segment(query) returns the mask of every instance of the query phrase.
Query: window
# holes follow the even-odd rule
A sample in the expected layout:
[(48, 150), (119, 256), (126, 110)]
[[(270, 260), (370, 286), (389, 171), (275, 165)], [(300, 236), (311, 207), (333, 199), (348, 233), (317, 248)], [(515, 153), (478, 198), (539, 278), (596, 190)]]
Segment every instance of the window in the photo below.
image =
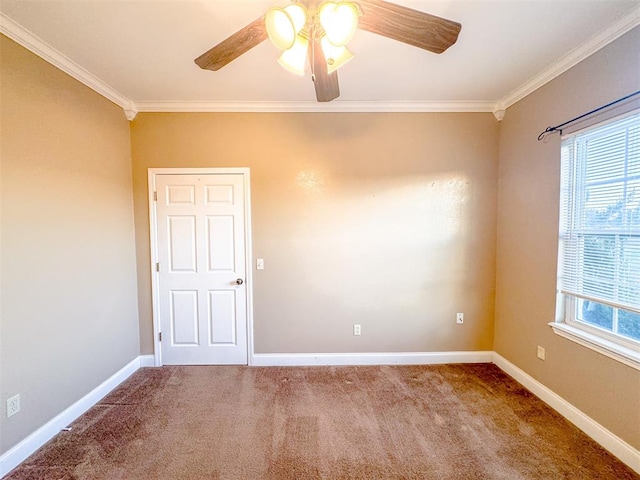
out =
[(562, 138), (558, 291), (561, 308), (558, 321), (552, 325), (557, 332), (640, 369), (640, 112), (617, 118)]

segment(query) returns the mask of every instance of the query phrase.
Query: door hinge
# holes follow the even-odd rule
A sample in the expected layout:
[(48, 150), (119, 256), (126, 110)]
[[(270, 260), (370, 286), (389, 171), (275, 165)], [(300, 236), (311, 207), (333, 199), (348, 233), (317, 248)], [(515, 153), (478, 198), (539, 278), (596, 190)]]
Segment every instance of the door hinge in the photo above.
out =
[(156, 263), (156, 272), (160, 272), (160, 264), (158, 263)]
[(154, 197), (154, 201), (157, 201), (158, 198), (157, 191), (154, 191), (153, 193)]
[(162, 339), (162, 332), (159, 332), (159, 340), (161, 343)]

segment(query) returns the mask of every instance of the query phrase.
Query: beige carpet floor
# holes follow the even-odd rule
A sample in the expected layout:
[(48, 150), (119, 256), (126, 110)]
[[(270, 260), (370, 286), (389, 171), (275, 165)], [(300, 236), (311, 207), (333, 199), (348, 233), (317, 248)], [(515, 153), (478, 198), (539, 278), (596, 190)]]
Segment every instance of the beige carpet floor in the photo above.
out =
[(7, 476), (7, 480), (66, 479), (403, 479), (616, 479), (640, 479), (636, 474), (492, 364), (426, 366), (254, 368), (242, 367), (170, 367), (142, 369), (71, 425), (71, 431), (62, 432)]

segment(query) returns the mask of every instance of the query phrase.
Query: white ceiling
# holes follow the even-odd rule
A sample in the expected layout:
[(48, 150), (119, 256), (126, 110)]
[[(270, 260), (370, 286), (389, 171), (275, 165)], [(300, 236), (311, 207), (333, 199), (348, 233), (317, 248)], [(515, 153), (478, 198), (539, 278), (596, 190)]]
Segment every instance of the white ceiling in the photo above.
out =
[(287, 4), (284, 0), (0, 0), (1, 31), (93, 87), (125, 108), (142, 111), (209, 110), (315, 110), (434, 110), (491, 111), (504, 108), (598, 49), (640, 23), (640, 0), (396, 0), (399, 4), (461, 22), (462, 29), (458, 42), (443, 54), (437, 55), (360, 30), (349, 46), (356, 58), (339, 70), (341, 97), (330, 104), (317, 104), (310, 76), (298, 77), (282, 69), (277, 63), (278, 50), (266, 41), (217, 72), (201, 70), (192, 60), (237, 30), (263, 14), (269, 6)]

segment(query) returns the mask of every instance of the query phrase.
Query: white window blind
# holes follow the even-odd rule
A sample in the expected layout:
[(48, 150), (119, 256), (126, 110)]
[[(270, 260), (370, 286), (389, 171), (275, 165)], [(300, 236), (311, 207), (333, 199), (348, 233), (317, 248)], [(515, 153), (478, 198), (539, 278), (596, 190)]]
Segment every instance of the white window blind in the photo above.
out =
[(596, 126), (563, 138), (562, 149), (560, 232), (560, 290), (565, 294), (640, 313), (640, 113), (635, 113), (602, 126)]

